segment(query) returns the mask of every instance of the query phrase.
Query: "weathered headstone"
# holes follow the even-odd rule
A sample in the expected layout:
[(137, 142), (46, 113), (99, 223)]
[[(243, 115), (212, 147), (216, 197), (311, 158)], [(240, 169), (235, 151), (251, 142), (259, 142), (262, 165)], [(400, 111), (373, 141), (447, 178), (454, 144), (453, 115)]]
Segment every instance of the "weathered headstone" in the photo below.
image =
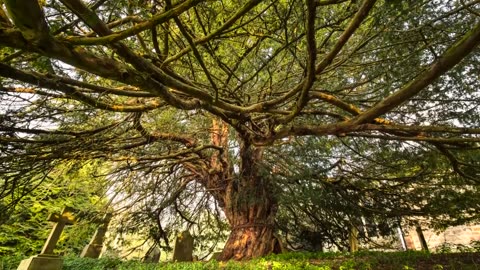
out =
[(175, 244), (174, 252), (173, 257), (173, 261), (181, 262), (188, 261), (193, 261), (193, 255), (194, 239), (191, 234), (187, 231), (184, 231), (178, 235)]
[(158, 263), (160, 259), (161, 252), (159, 248), (157, 247), (152, 248), (154, 249), (149, 250), (144, 259), (143, 262), (148, 263)]
[(103, 243), (108, 227), (109, 224), (112, 217), (112, 214), (109, 213), (104, 216), (102, 223), (97, 229), (89, 244), (85, 246), (80, 256), (81, 257), (95, 258), (99, 258), (100, 255), (103, 247)]
[(56, 245), (65, 226), (68, 225), (74, 224), (75, 220), (72, 213), (72, 209), (69, 207), (65, 207), (61, 214), (49, 214), (48, 221), (56, 222), (49, 236), (46, 241), (44, 246), (40, 254), (21, 261), (20, 265), (18, 266), (17, 270), (61, 270), (63, 266), (63, 261), (61, 257), (53, 253)]
[[(300, 236), (303, 239), (309, 244), (309, 248), (310, 248), (317, 252), (319, 251), (322, 252), (323, 250), (323, 232), (315, 230), (311, 230), (305, 229), (301, 231)], [(277, 253), (281, 253), (283, 247), (279, 245)], [(276, 239), (275, 242), (281, 245), (281, 241), (278, 240), (278, 237), (275, 236)]]

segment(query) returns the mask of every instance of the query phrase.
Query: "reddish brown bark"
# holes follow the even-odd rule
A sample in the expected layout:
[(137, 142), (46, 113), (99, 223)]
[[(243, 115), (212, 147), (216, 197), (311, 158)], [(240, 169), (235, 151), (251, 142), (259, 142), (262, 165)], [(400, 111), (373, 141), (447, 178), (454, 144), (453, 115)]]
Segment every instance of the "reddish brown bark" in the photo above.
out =
[[(274, 221), (277, 210), (277, 203), (273, 195), (271, 185), (266, 178), (262, 176), (259, 167), (262, 157), (263, 149), (252, 145), (247, 138), (239, 137), (240, 146), (239, 150), (240, 158), (239, 171), (234, 173), (227, 152), (221, 153), (216, 153), (211, 157), (208, 176), (203, 178), (205, 186), (223, 209), (231, 228), (231, 233), (226, 243), (220, 260), (244, 260), (266, 255), (275, 252), (281, 252), (280, 244), (274, 233)], [(228, 126), (220, 120), (215, 119), (212, 123), (211, 138), (212, 143), (227, 149), (228, 145)]]
[(249, 259), (280, 251), (280, 246), (278, 241), (274, 234), (274, 220), (277, 210), (277, 204), (272, 192), (271, 185), (259, 172), (259, 163), (262, 157), (262, 149), (254, 147), (244, 140), (241, 140), (240, 147), (240, 154), (241, 160), (239, 176), (229, 181), (225, 192), (224, 207), (224, 211), (231, 226), (232, 231), (226, 243), (220, 260), (230, 260), (228, 259), (240, 260)]

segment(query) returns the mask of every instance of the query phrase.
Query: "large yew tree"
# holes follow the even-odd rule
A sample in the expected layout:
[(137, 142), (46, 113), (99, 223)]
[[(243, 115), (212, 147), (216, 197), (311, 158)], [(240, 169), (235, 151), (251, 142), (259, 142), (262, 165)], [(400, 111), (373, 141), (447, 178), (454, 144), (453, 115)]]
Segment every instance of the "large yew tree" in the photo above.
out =
[[(22, 196), (38, 175), (45, 174), (61, 160), (84, 160), (99, 159), (111, 163), (111, 177), (122, 179), (130, 191), (138, 189), (166, 190), (167, 196), (155, 207), (157, 216), (169, 205), (187, 197), (185, 191), (195, 185), (214, 200), (227, 219), (231, 231), (221, 259), (247, 259), (280, 250), (280, 243), (274, 234), (279, 192), (296, 192), (304, 184), (296, 180), (297, 188), (283, 189), (274, 184), (276, 174), (289, 178), (288, 170), (275, 163), (285, 153), (296, 156), (295, 148), (287, 148), (303, 138), (324, 137), (314, 146), (321, 150), (340, 140), (347, 145), (356, 137), (368, 138), (372, 143), (363, 143), (365, 159), (380, 147), (390, 147), (389, 141), (400, 141), (390, 152), (390, 158), (416, 147), (433, 151), (450, 164), (449, 174), (459, 176), (467, 185), (479, 184), (478, 159), (479, 135), (480, 13), (478, 0), (282, 0), (272, 1), (190, 0), (180, 1), (164, 0), (59, 0), (2, 0), (0, 8), (0, 150), (0, 196)], [(347, 156), (337, 160), (324, 159), (325, 171), (358, 161)], [(399, 162), (390, 176), (408, 174)], [(388, 177), (377, 183), (389, 184)], [(283, 148), (289, 151), (268, 151)]]

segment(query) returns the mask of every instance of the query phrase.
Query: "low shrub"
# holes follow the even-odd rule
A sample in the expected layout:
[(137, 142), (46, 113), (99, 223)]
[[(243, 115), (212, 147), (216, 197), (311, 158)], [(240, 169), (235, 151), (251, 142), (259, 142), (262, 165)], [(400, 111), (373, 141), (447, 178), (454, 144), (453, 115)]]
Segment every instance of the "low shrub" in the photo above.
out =
[(25, 257), (24, 257), (20, 255), (15, 255), (13, 256), (4, 256), (0, 257), (0, 270), (16, 270), (19, 264)]
[[(247, 261), (239, 262), (234, 261), (224, 262), (211, 261), (207, 262), (190, 262), (174, 263), (168, 262), (156, 263), (143, 263), (135, 260), (125, 261), (112, 258), (92, 259), (88, 258), (64, 257), (64, 270), (214, 270), (218, 269), (231, 270), (296, 270), (300, 269), (309, 270), (374, 270), (378, 269), (387, 270), (404, 270), (427, 269), (441, 270), (445, 269), (470, 270), (476, 269), (480, 263), (480, 253), (468, 253), (434, 254), (413, 251), (403, 252), (364, 252), (352, 253), (322, 253), (294, 252), (268, 256)], [(16, 270), (19, 263), (23, 258), (19, 256), (0, 257), (0, 270)]]

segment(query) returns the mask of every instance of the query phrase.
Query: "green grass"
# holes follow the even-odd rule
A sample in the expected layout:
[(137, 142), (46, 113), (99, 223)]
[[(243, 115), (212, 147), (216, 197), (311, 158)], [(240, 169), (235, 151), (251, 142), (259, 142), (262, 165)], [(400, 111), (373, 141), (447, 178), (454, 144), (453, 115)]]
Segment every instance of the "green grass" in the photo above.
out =
[[(436, 270), (471, 270), (480, 269), (480, 253), (463, 253), (433, 254), (422, 252), (408, 251), (410, 252), (359, 252), (354, 254), (346, 253), (323, 253), (293, 252), (268, 256), (244, 262), (219, 262), (215, 261), (188, 263), (162, 263), (156, 264), (105, 258), (99, 259), (94, 259), (71, 257), (64, 258), (64, 270), (171, 270), (208, 270), (212, 269), (241, 270), (295, 270), (299, 269), (314, 270), (374, 270), (378, 269), (385, 270), (423, 270), (427, 269)], [(15, 270), (22, 257), (2, 257), (0, 261), (0, 270)]]

